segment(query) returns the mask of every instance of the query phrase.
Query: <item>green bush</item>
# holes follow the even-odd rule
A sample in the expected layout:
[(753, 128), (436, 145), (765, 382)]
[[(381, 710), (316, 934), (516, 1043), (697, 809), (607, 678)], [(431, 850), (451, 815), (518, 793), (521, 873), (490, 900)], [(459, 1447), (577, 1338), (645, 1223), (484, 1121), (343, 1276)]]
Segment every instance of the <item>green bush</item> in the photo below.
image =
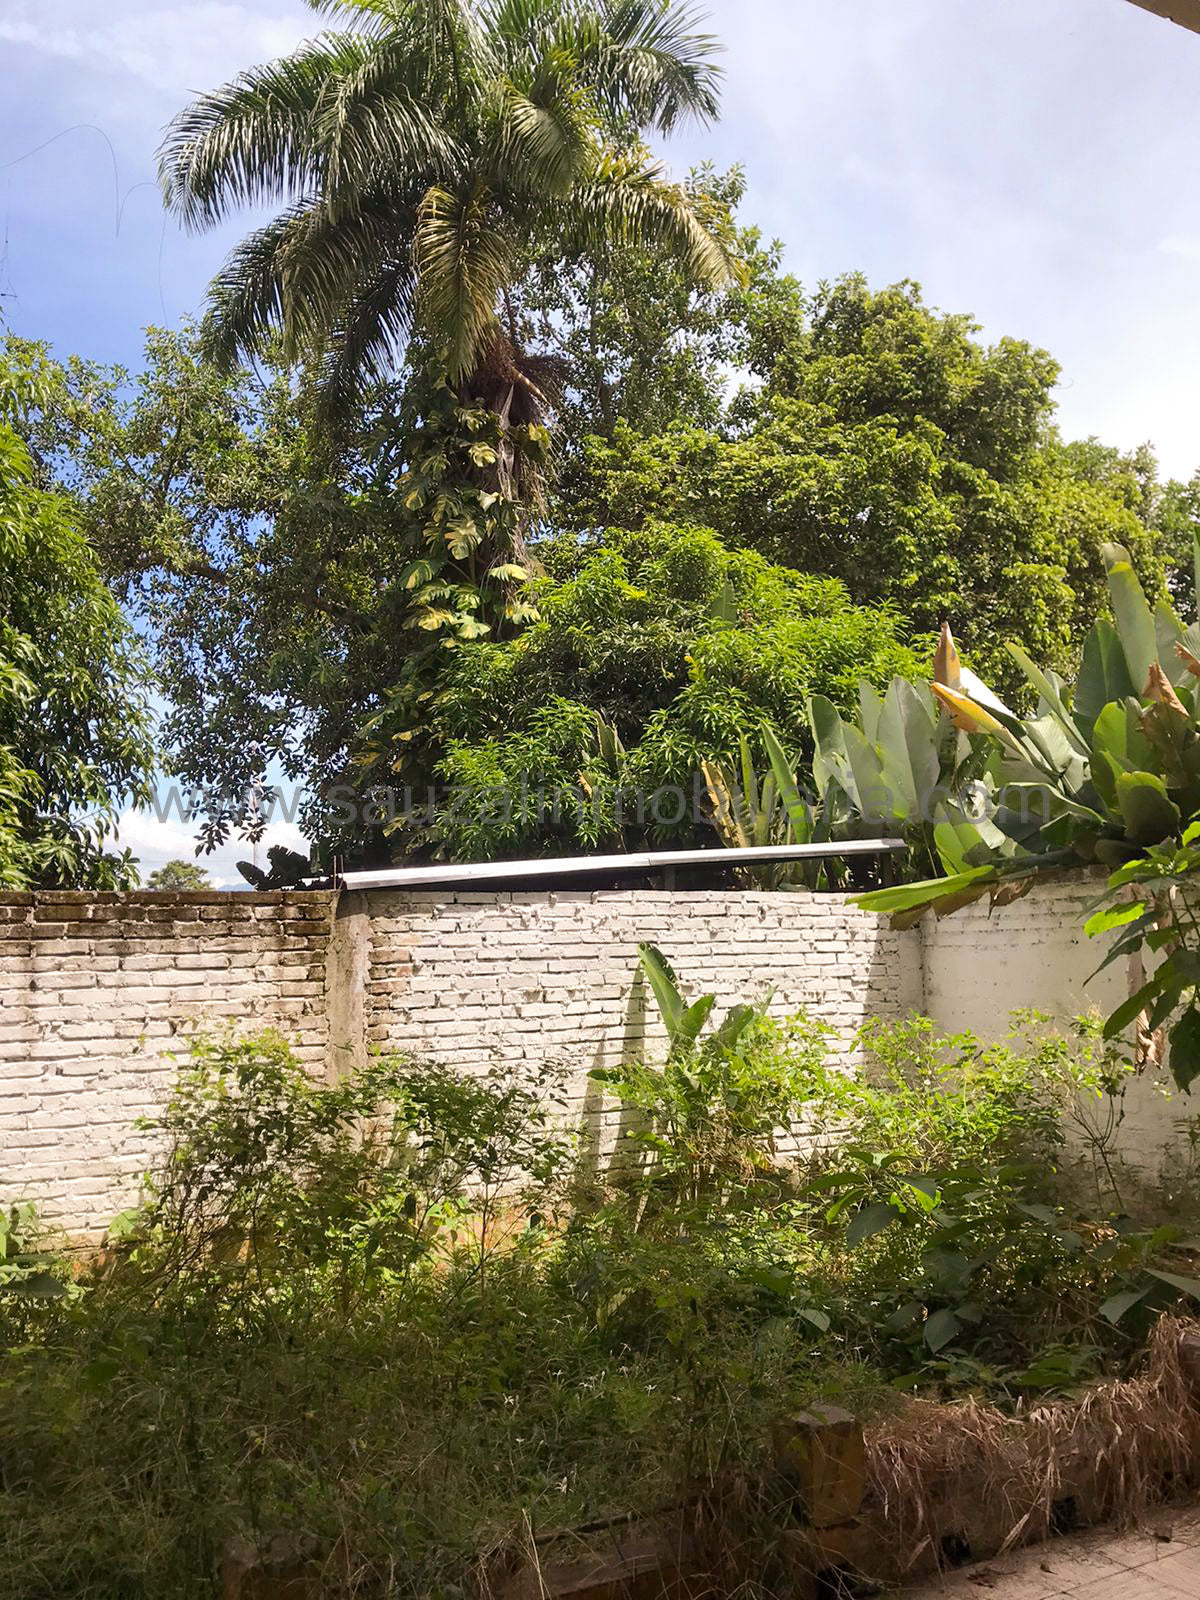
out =
[[(653, 1163), (633, 1179), (571, 1184), (574, 1156), (553, 1071), (460, 1078), (438, 1066), (376, 1058), (336, 1083), (313, 1082), (277, 1035), (201, 1039), (156, 1127), (166, 1150), (146, 1208), (121, 1220), (108, 1253), (82, 1271), (55, 1267), (53, 1298), (0, 1292), (0, 1518), (6, 1539), (0, 1598), (130, 1600), (210, 1594), (222, 1555), (236, 1539), (311, 1553), (332, 1593), (422, 1598), (483, 1593), (538, 1532), (624, 1508), (639, 1511), (762, 1462), (777, 1417), (822, 1395), (868, 1416), (897, 1407), (903, 1390), (942, 1395), (978, 1388), (1004, 1403), (1068, 1388), (1135, 1355), (1147, 1319), (1188, 1281), (1177, 1229), (1148, 1232), (1119, 1219), (1083, 1222), (1063, 1206), (1060, 1109), (1078, 1082), (1098, 1086), (1110, 1063), (1096, 1048), (1032, 1034), (994, 1046), (938, 1040), (925, 1022), (866, 1029), (867, 1069), (857, 1079), (824, 1062), (821, 1032), (803, 1019), (776, 1030), (752, 1007), (710, 1028), (711, 998), (685, 1003), (675, 980), (661, 991), (671, 1055), (608, 1081), (646, 1121)], [(801, 1105), (816, 1142), (798, 1162), (773, 1150), (775, 1124)]]

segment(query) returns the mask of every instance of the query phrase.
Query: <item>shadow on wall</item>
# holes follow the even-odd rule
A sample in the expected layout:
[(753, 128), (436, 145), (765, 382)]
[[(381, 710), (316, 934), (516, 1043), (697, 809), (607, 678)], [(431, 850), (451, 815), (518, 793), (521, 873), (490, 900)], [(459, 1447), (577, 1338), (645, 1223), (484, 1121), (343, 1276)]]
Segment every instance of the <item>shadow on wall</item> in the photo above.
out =
[[(633, 1147), (630, 1135), (645, 1129), (646, 1119), (636, 1108), (623, 1103), (614, 1106), (610, 1094), (588, 1072), (582, 1099), (579, 1123), (580, 1144), (579, 1155), (581, 1173), (586, 1180), (599, 1180), (605, 1156), (609, 1174), (620, 1168), (620, 1151)], [(631, 982), (626, 1001), (621, 1037), (620, 1060), (625, 1062), (643, 1059), (647, 1049), (646, 1022), (648, 1013), (645, 976), (638, 968)], [(611, 1064), (605, 1041), (602, 1037), (591, 1059), (591, 1071)]]

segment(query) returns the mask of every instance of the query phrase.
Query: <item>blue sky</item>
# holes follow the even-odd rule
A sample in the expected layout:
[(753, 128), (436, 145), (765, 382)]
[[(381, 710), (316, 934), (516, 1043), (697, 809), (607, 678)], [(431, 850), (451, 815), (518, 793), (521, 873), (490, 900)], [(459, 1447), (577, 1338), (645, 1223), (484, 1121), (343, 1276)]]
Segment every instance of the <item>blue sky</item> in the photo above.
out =
[[(750, 187), (743, 215), (785, 242), (789, 267), (807, 284), (856, 268), (878, 283), (916, 277), (935, 305), (976, 314), (987, 336), (1020, 335), (1047, 347), (1064, 367), (1059, 399), (1063, 430), (1128, 447), (1151, 440), (1169, 474), (1186, 477), (1200, 464), (1197, 394), (1200, 340), (1200, 38), (1120, 0), (709, 0), (712, 30), (726, 43), (724, 114), (718, 127), (681, 136), (665, 153), (679, 171), (702, 159), (746, 164)], [(0, 208), (8, 247), (0, 269), (0, 308), (13, 329), (95, 358), (137, 363), (143, 325), (175, 321), (200, 306), (206, 281), (237, 231), (191, 239), (165, 221), (152, 183), (154, 147), (168, 118), (190, 96), (320, 30), (322, 20), (298, 0), (6, 0), (0, 18)], [(147, 831), (135, 843), (148, 866), (181, 843)]]

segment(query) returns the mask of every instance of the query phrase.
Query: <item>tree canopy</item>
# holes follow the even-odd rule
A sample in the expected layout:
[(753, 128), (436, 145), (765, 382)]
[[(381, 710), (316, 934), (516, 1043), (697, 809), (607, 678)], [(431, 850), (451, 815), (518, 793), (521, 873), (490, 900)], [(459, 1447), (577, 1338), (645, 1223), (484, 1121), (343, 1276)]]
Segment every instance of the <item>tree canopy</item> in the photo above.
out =
[(714, 42), (676, 0), (539, 0), (394, 0), (313, 0), (349, 23), (195, 101), (175, 118), (160, 151), (160, 178), (167, 203), (189, 226), (206, 229), (247, 204), (283, 204), (284, 210), (236, 247), (209, 292), (212, 348), (225, 357), (262, 356), (280, 335), (287, 357), (317, 360), (327, 414), (338, 417), (349, 396), (403, 366), (413, 337), (431, 349), (460, 394), (528, 420), (521, 407), (543, 400), (549, 369), (519, 346), (510, 298), (529, 256), (552, 240), (560, 258), (649, 243), (672, 256), (686, 276), (704, 284), (729, 276), (730, 259), (685, 190), (668, 180), (639, 140), (642, 130), (667, 132), (687, 118), (712, 119), (719, 99)]
[[(916, 673), (935, 627), (948, 618), (976, 667), (1015, 694), (1009, 639), (1057, 672), (1069, 671), (1085, 628), (1106, 605), (1098, 546), (1124, 544), (1149, 590), (1189, 585), (1180, 556), (1196, 523), (1195, 486), (1159, 484), (1153, 455), (1061, 439), (1054, 425), (1054, 360), (1017, 339), (985, 344), (970, 317), (933, 311), (910, 282), (875, 291), (855, 275), (806, 293), (783, 269), (778, 248), (734, 220), (742, 178), (700, 170), (686, 184), (687, 203), (741, 267), (730, 282), (698, 284), (668, 245), (612, 241), (583, 255), (543, 240), (511, 285), (514, 341), (564, 373), (550, 426), (517, 422), (462, 389), (419, 339), (402, 369), (343, 406), (336, 430), (326, 426), (320, 363), (293, 364), (277, 341), (251, 370), (214, 364), (198, 330), (152, 331), (139, 375), (78, 361), (42, 367), (50, 392), (24, 423), (45, 470), (68, 496), (101, 564), (150, 639), (167, 708), (162, 735), (177, 775), (207, 793), (208, 838), (215, 842), (239, 821), (238, 797), (279, 769), (309, 791), (301, 822), (324, 849), (360, 863), (431, 851), (472, 858), (682, 836), (693, 816), (612, 822), (614, 788), (688, 788), (702, 760), (728, 758), (765, 717), (804, 758), (809, 695), (848, 707), (857, 683)], [(522, 785), (601, 796), (589, 814), (532, 815), (526, 805), (464, 806), (461, 797), (521, 793)], [(541, 506), (526, 490), (536, 478), (550, 489)]]
[(146, 888), (153, 890), (182, 892), (210, 890), (212, 885), (207, 873), (197, 862), (181, 859), (169, 860), (161, 867), (152, 871), (146, 881)]
[(51, 389), (50, 373), (28, 351), (0, 349), (0, 887), (120, 886), (137, 879), (130, 860), (104, 848), (113, 833), (120, 801), (147, 799), (152, 750), (145, 692), (146, 669), (132, 631), (103, 578), (68, 498), (43, 486), (39, 465), (25, 441), (31, 412), (45, 405)]
[[(803, 712), (809, 694), (822, 693), (845, 707), (855, 701), (860, 679), (882, 685), (893, 673), (918, 673), (919, 660), (903, 639), (903, 622), (888, 609), (855, 606), (840, 582), (773, 566), (758, 554), (728, 548), (712, 530), (649, 523), (637, 532), (611, 529), (596, 549), (563, 537), (542, 552), (547, 573), (535, 584), (540, 617), (518, 636), (501, 644), (471, 644), (456, 653), (429, 708), (428, 736), (439, 751), (435, 776), (454, 793), (434, 813), (431, 831), (442, 851), (466, 859), (596, 846), (709, 839), (698, 777), (703, 760), (735, 754), (741, 734), (771, 720), (800, 749), (808, 738)], [(384, 714), (378, 725), (381, 756), (411, 740), (411, 729)], [(589, 803), (547, 818), (541, 800), (579, 789)], [(404, 757), (388, 760), (404, 775)]]
[(1090, 621), (1104, 604), (1099, 548), (1108, 541), (1124, 544), (1151, 590), (1162, 586), (1164, 569), (1156, 522), (1162, 498), (1149, 452), (1126, 456), (1090, 441), (1067, 444), (1052, 425), (1056, 363), (1045, 353), (1012, 338), (985, 347), (969, 317), (933, 312), (912, 283), (874, 292), (856, 275), (823, 286), (810, 298), (770, 269), (743, 296), (742, 370), (750, 376), (714, 422), (699, 424), (691, 417), (647, 431), (634, 413), (586, 441), (585, 462), (556, 508), (564, 521), (583, 530), (650, 519), (695, 521), (718, 528), (726, 540), (803, 571), (840, 577), (858, 602), (894, 604), (921, 631), (950, 620), (971, 657), (1004, 687), (1016, 687), (1002, 641), (1011, 637), (1057, 670), (1067, 670)]

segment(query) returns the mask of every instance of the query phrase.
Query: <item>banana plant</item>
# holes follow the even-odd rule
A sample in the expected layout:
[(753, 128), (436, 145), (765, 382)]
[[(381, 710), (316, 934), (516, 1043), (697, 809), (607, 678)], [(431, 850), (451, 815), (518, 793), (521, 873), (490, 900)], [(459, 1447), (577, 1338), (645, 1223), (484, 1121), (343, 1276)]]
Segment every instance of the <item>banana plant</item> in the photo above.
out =
[[(702, 761), (701, 768), (712, 809), (711, 821), (727, 847), (734, 850), (780, 844), (827, 843), (830, 837), (831, 818), (826, 810), (814, 808), (795, 788), (791, 765), (771, 728), (763, 727), (762, 736), (771, 768), (760, 775), (747, 736), (740, 736), (738, 767), (720, 760)], [(742, 878), (757, 889), (779, 890), (797, 886), (814, 890), (837, 887), (836, 863), (814, 860), (757, 864), (740, 870)], [(776, 774), (781, 770), (784, 776), (783, 789)]]
[[(980, 797), (989, 794), (988, 752), (985, 743), (958, 729), (930, 691), (903, 678), (895, 678), (882, 696), (870, 684), (861, 684), (858, 724), (845, 720), (825, 697), (812, 697), (807, 708), (814, 739), (813, 777), (823, 813), (834, 818), (837, 838), (899, 835), (907, 841), (914, 870), (956, 871), (969, 854), (1002, 847), (1002, 837), (985, 818)], [(944, 628), (935, 662), (935, 677), (946, 654), (958, 663), (950, 631)]]
[(1113, 619), (1100, 618), (1088, 634), (1074, 691), (1012, 644), (1008, 649), (1039, 698), (1034, 718), (1018, 717), (976, 680), (949, 669), (931, 688), (959, 730), (989, 739), (998, 802), (993, 821), (1005, 841), (984, 858), (964, 856), (962, 869), (954, 874), (861, 896), (859, 905), (908, 920), (930, 907), (941, 916), (985, 895), (999, 901), (1024, 893), (1037, 879), (1066, 868), (1102, 864), (1111, 874), (1098, 909), (1085, 926), (1090, 935), (1118, 933), (1102, 964), (1147, 950), (1158, 959), (1152, 975), (1106, 1021), (1109, 1038), (1138, 1021), (1140, 1055), (1156, 1053), (1155, 1033), (1172, 1015), (1171, 1068), (1183, 1088), (1200, 1076), (1200, 926), (1188, 903), (1200, 863), (1200, 625), (1185, 626), (1165, 598), (1150, 606), (1124, 548), (1106, 545), (1103, 553)]
[[(709, 993), (688, 1004), (682, 993), (674, 970), (662, 952), (653, 943), (643, 942), (638, 945), (639, 963), (653, 993), (668, 1036), (669, 1060), (674, 1062), (693, 1054), (700, 1048), (700, 1035), (715, 1005), (716, 995)], [(709, 1053), (720, 1053), (733, 1050), (745, 1029), (766, 1008), (743, 1003), (732, 1007), (722, 1022), (703, 1040), (703, 1050)]]
[[(827, 698), (815, 695), (807, 705), (813, 736), (812, 785), (816, 799), (804, 795), (794, 762), (773, 729), (764, 724), (759, 733), (771, 770), (759, 776), (746, 737), (740, 740), (740, 772), (717, 760), (701, 764), (713, 808), (713, 823), (731, 850), (772, 843), (818, 843), (900, 835), (908, 842), (912, 869), (957, 872), (968, 862), (1005, 847), (1005, 837), (982, 813), (979, 796), (970, 791), (972, 780), (985, 797), (989, 792), (987, 741), (957, 730), (930, 690), (897, 677), (882, 696), (871, 685), (861, 685), (859, 722), (845, 720)], [(839, 887), (845, 874), (835, 861), (746, 869), (762, 887), (777, 888), (796, 882), (812, 889)], [(951, 672), (940, 665), (947, 652), (958, 662), (949, 630), (944, 630), (935, 671)]]

